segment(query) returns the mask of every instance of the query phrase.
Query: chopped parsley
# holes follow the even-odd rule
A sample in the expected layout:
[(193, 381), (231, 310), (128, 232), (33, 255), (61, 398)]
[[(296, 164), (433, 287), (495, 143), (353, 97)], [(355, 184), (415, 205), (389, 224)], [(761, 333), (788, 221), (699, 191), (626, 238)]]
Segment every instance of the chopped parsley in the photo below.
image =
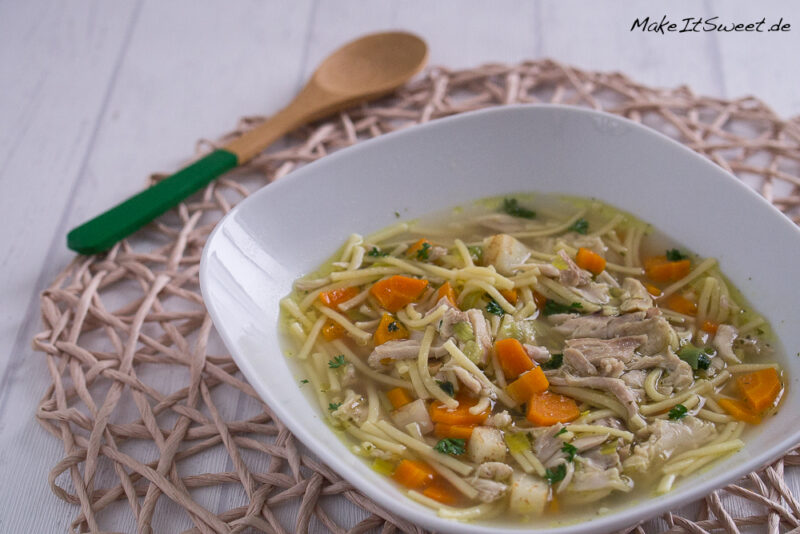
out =
[(501, 210), (507, 214), (516, 217), (531, 219), (536, 218), (536, 212), (519, 205), (517, 198), (504, 198)]
[(473, 246), (475, 245), (467, 247), (470, 256), (474, 262), (481, 263), (483, 256), (483, 248), (480, 246)]
[(447, 454), (455, 456), (462, 455), (465, 453), (465, 440), (456, 438), (445, 438), (438, 441), (434, 447), (435, 450), (443, 454)]
[(396, 322), (397, 321), (391, 321), (387, 326), (387, 331), (390, 332), (394, 332), (398, 331), (399, 328)]
[(566, 427), (562, 427), (554, 436), (558, 436), (563, 434), (567, 432), (568, 431)]
[(698, 369), (705, 370), (709, 369), (711, 362), (710, 358), (705, 354), (702, 354), (698, 355), (698, 361), (697, 363)]
[(578, 302), (574, 302), (568, 305), (561, 304), (550, 299), (548, 299), (544, 305), (543, 314), (546, 316), (563, 313), (577, 313), (583, 306)]
[(564, 443), (561, 450), (563, 452), (567, 455), (567, 461), (572, 462), (577, 452), (577, 448), (573, 445), (569, 443)]
[(423, 242), (420, 248), (416, 252), (416, 258), (419, 260), (424, 261), (429, 259), (430, 250), (431, 248), (431, 244), (427, 242)]
[(338, 368), (342, 366), (346, 363), (344, 355), (338, 355), (332, 359), (328, 361), (328, 367), (333, 369)]
[(684, 254), (678, 249), (670, 249), (666, 251), (666, 259), (669, 261), (679, 261), (688, 258), (688, 255)]
[(589, 223), (585, 218), (580, 218), (574, 222), (568, 229), (569, 230), (581, 234), (586, 235), (588, 230)]
[(401, 215), (400, 214), (398, 211), (394, 211), (394, 214), (396, 218), (400, 218)]
[(328, 407), (329, 411), (334, 411), (338, 409), (342, 404), (343, 403), (340, 402), (336, 403), (329, 403)]
[(504, 316), (504, 311), (497, 303), (494, 299), (490, 299), (489, 303), (487, 304), (485, 308), (488, 313), (499, 316)]
[(701, 349), (687, 342), (677, 353), (678, 357), (689, 364), (693, 370), (706, 370), (710, 367), (711, 360), (704, 349)]
[(567, 469), (566, 464), (562, 463), (556, 467), (552, 469), (548, 468), (545, 473), (545, 478), (551, 486), (565, 478)]
[(309, 383), (309, 380), (308, 379), (304, 379), (300, 381), (301, 384), (305, 384)]
[[(557, 354), (552, 354), (550, 359), (545, 362), (541, 364), (542, 369), (549, 370), (557, 369), (562, 365), (563, 361), (563, 353), (555, 353)], [(561, 433), (566, 432), (566, 428), (562, 428), (558, 435)]]
[(455, 396), (454, 386), (451, 382), (447, 381), (441, 381), (437, 380), (436, 382), (442, 390), (450, 396), (453, 397)]
[(367, 256), (374, 257), (383, 257), (388, 255), (388, 252), (382, 251), (378, 248), (378, 247), (374, 246), (367, 252)]
[(687, 415), (688, 410), (685, 406), (681, 404), (676, 404), (668, 413), (668, 418), (671, 420), (679, 420)]

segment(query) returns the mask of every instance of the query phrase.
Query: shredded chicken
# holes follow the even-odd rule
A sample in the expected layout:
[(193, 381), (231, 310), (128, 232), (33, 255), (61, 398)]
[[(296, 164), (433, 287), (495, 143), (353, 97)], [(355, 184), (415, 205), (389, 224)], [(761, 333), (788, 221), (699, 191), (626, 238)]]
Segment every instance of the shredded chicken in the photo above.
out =
[(352, 390), (348, 389), (346, 392), (345, 399), (337, 409), (333, 411), (331, 415), (335, 418), (345, 422), (352, 422), (359, 426), (365, 422), (367, 417), (367, 409), (364, 403), (363, 397)]
[(693, 371), (690, 365), (681, 359), (673, 352), (669, 348), (663, 352), (658, 354), (639, 358), (632, 362), (627, 366), (631, 369), (648, 369), (659, 367), (667, 370), (668, 375), (661, 380), (661, 384), (668, 387), (672, 387), (676, 389), (682, 389), (692, 384), (694, 377)]
[(632, 454), (624, 463), (625, 468), (637, 471), (645, 471), (652, 468), (653, 464), (663, 463), (673, 455), (696, 448), (713, 439), (717, 434), (713, 423), (703, 421), (692, 416), (688, 416), (679, 421), (672, 421), (659, 419), (649, 425), (647, 429), (650, 433), (648, 440), (635, 446)]
[(563, 352), (563, 361), (569, 370), (573, 371), (579, 376), (593, 376), (598, 374), (598, 370), (584, 355), (581, 351), (573, 348), (566, 348)]
[(606, 316), (597, 314), (591, 315), (557, 314), (552, 315), (548, 318), (551, 323), (555, 325), (554, 331), (568, 338), (595, 338), (608, 339), (616, 336), (616, 330), (621, 326), (630, 322), (639, 322), (645, 319), (644, 311), (618, 316)]
[(524, 344), (523, 346), (529, 356), (534, 361), (538, 363), (542, 363), (551, 360), (551, 355), (548, 349), (544, 347), (528, 344)]
[(511, 425), (513, 421), (511, 417), (506, 410), (500, 412), (489, 417), (486, 422), (487, 426), (492, 426), (498, 428), (503, 428), (507, 427)]
[(508, 491), (508, 485), (497, 481), (475, 477), (469, 480), (469, 484), (475, 488), (478, 492), (478, 500), (487, 503), (496, 501), (503, 497)]
[(591, 273), (578, 267), (569, 255), (563, 250), (558, 251), (558, 256), (566, 263), (567, 268), (561, 271), (560, 276), (560, 282), (564, 285), (570, 287), (575, 287), (587, 285), (591, 280)]
[(496, 480), (500, 481), (509, 479), (514, 471), (512, 467), (502, 462), (485, 462), (480, 464), (476, 470), (476, 476), (480, 478)]
[(606, 377), (577, 377), (567, 374), (563, 376), (557, 376), (549, 377), (550, 383), (554, 385), (567, 386), (574, 386), (585, 387), (607, 391), (617, 398), (625, 408), (630, 422), (642, 426), (643, 421), (638, 409), (638, 396), (625, 382), (619, 379)]
[(565, 342), (567, 348), (579, 351), (589, 362), (594, 363), (605, 358), (614, 358), (624, 362), (628, 362), (633, 358), (634, 352), (637, 348), (645, 344), (648, 340), (647, 336), (640, 335), (638, 336), (630, 336), (607, 339), (585, 338), (569, 339)]
[(582, 465), (582, 469), (575, 471), (569, 490), (571, 492), (584, 492), (611, 489), (621, 491), (630, 491), (633, 485), (629, 479), (622, 477), (618, 468), (604, 469), (600, 468), (592, 463), (587, 462)]
[(739, 359), (733, 351), (733, 344), (738, 334), (736, 330), (733, 326), (725, 324), (720, 324), (715, 335), (713, 342), (714, 347), (718, 350), (718, 355), (728, 363), (733, 364), (740, 363)]
[(627, 313), (637, 311), (646, 311), (653, 307), (653, 301), (651, 296), (647, 290), (641, 282), (634, 278), (628, 277), (623, 280), (622, 287), (623, 294), (620, 306), (620, 312)]
[[(367, 362), (370, 367), (380, 370), (388, 370), (390, 365), (395, 361), (414, 359), (418, 356), (421, 344), (419, 340), (415, 339), (408, 339), (406, 340), (392, 340), (376, 346), (368, 357)], [(447, 353), (443, 347), (431, 347), (430, 353), (432, 357), (440, 357)]]

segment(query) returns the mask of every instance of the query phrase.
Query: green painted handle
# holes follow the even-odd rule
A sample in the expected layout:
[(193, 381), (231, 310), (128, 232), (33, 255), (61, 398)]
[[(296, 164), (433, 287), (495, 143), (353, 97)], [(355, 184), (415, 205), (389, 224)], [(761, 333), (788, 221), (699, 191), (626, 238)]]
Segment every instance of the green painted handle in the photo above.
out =
[(235, 154), (226, 150), (218, 149), (167, 178), (70, 231), (67, 237), (67, 247), (82, 254), (92, 254), (106, 251), (118, 242), (179, 203), (227, 171), (239, 165)]

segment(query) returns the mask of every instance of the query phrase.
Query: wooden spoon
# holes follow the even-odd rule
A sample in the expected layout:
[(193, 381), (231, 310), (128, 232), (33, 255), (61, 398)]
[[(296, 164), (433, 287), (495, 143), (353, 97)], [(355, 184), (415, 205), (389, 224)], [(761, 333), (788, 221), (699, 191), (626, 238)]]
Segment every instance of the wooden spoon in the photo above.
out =
[(389, 94), (419, 72), (427, 62), (427, 45), (418, 36), (402, 32), (384, 32), (365, 36), (343, 46), (322, 62), (306, 85), (291, 103), (267, 121), (160, 182), (70, 231), (67, 237), (67, 244), (70, 249), (83, 254), (91, 254), (104, 251), (171, 208), (227, 171), (250, 160), (286, 133), (308, 122), (324, 117), (360, 102)]

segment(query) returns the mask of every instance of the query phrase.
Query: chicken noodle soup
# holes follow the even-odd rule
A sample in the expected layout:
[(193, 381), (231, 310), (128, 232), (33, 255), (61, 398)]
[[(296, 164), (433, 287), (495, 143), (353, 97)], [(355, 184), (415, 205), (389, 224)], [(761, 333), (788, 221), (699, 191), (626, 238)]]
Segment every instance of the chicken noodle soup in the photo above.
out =
[(742, 448), (745, 427), (757, 424), (776, 409), (785, 383), (780, 367), (770, 361), (769, 329), (722, 276), (714, 259), (696, 256), (625, 213), (597, 202), (548, 196), (491, 199), (411, 223), (399, 223), (367, 238), (353, 234), (333, 259), (314, 274), (296, 281), (294, 292), (281, 302), (290, 355), (301, 364), (300, 386), (312, 389), (326, 418), (376, 470), (395, 481), (409, 497), (453, 519), (572, 517), (580, 510), (602, 510), (637, 496), (668, 492), (685, 477)]

